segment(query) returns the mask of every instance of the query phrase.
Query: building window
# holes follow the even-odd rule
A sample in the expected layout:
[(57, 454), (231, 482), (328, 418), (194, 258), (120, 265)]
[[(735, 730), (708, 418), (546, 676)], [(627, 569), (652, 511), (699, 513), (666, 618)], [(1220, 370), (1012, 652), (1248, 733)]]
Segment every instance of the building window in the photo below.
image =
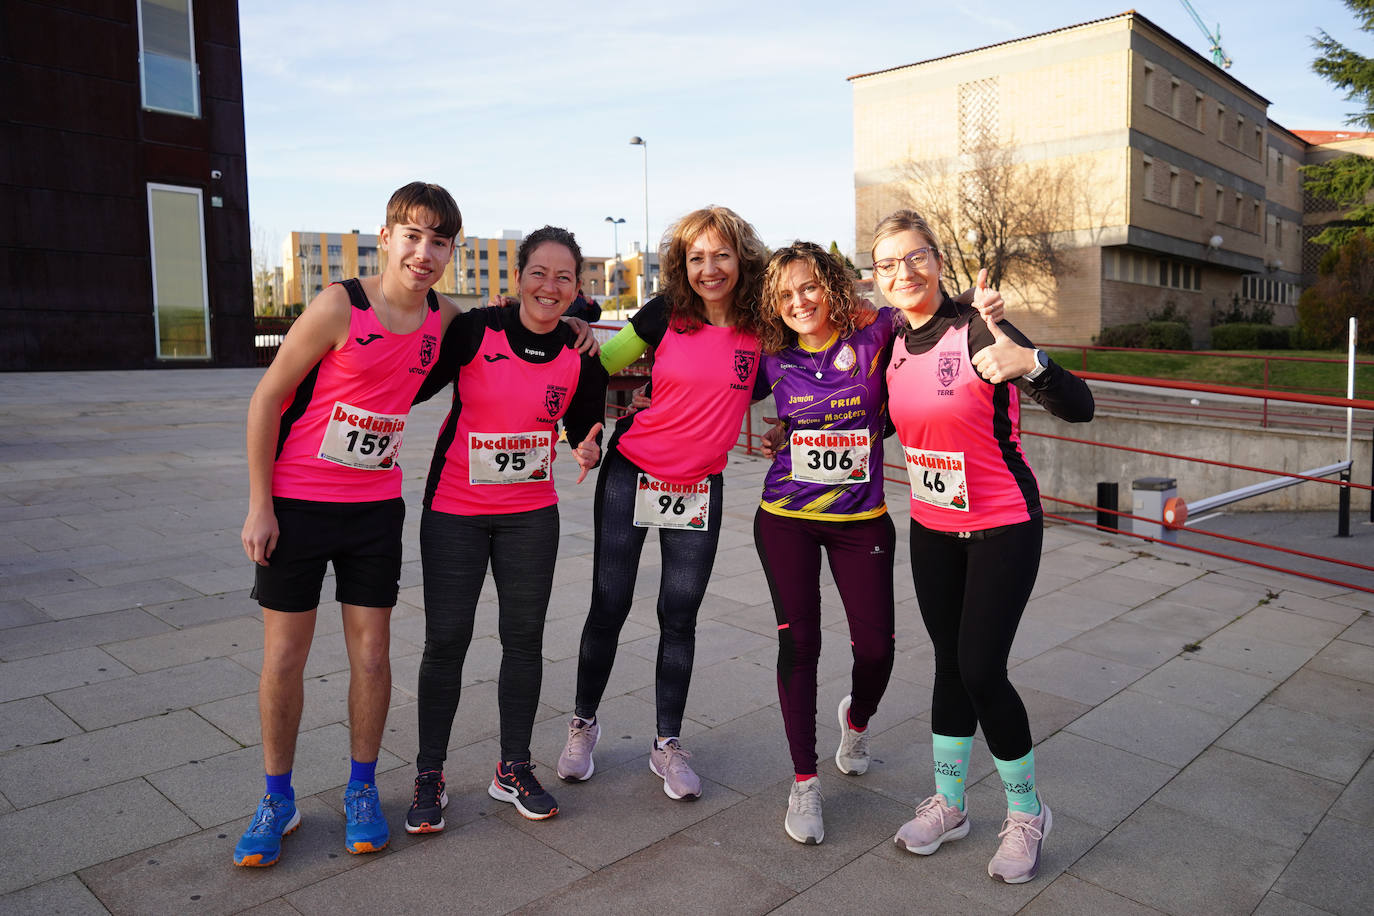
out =
[(1195, 215), (1201, 216), (1203, 205), (1203, 183), (1201, 179), (1195, 177), (1194, 182), (1193, 211)]
[(1200, 132), (1205, 131), (1205, 99), (1203, 93), (1195, 92), (1194, 126)]
[(966, 153), (989, 147), (1000, 141), (998, 96), (1000, 87), (996, 76), (958, 85), (959, 112), (959, 152)]
[(1261, 209), (1259, 201), (1255, 201), (1252, 205), (1253, 228), (1257, 235), (1260, 231), (1261, 221)]
[(1283, 244), (1283, 230), (1282, 232), (1283, 220), (1275, 218), (1275, 230), (1274, 241), (1276, 247), (1281, 247)]
[(206, 359), (210, 358), (208, 288), (206, 272), (202, 196), (199, 189), (149, 183), (148, 195), (150, 246), (152, 266), (154, 326), (158, 359)]
[(138, 9), (142, 87), (142, 104), (146, 108), (200, 118), (198, 71), (195, 58), (191, 0), (139, 0)]
[(1276, 157), (1276, 176), (1277, 184), (1282, 185), (1284, 182), (1284, 158), (1282, 153), (1278, 153)]
[(1143, 157), (1143, 196), (1145, 200), (1154, 200), (1155, 198), (1153, 183), (1154, 179), (1153, 161), (1148, 157)]
[(1156, 107), (1155, 93), (1155, 71), (1153, 66), (1147, 63), (1144, 67), (1144, 100), (1146, 104), (1152, 107)]
[(1224, 222), (1224, 190), (1218, 185), (1215, 198), (1216, 202), (1216, 213), (1215, 218), (1218, 223)]
[(1180, 117), (1179, 102), (1179, 94), (1180, 83), (1177, 78), (1171, 78), (1170, 83), (1169, 106), (1169, 113), (1176, 119)]
[(1171, 168), (1169, 178), (1169, 202), (1170, 206), (1175, 208), (1179, 206), (1179, 170), (1176, 168)]
[(1217, 106), (1218, 142), (1225, 142), (1225, 108), (1222, 104)]

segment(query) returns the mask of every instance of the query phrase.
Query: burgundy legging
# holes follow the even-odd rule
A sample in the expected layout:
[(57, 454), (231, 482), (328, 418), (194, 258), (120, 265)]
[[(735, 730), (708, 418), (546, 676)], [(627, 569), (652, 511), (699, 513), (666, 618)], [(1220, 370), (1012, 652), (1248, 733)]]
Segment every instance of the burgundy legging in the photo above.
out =
[(860, 521), (813, 521), (776, 515), (759, 508), (754, 521), (755, 542), (768, 580), (779, 627), (779, 647), (777, 669), (779, 698), (795, 774), (806, 775), (817, 773), (816, 735), (817, 663), (821, 648), (820, 551), (825, 551), (848, 618), (853, 659), (850, 716), (854, 725), (864, 726), (875, 712), (888, 684), (894, 658), (893, 556), (895, 548), (895, 528), (888, 514)]

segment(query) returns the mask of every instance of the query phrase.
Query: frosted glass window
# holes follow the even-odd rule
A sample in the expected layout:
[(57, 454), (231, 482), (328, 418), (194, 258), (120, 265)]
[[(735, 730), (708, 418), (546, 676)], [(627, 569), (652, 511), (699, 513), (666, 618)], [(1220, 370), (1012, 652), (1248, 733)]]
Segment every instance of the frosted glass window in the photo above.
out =
[(209, 315), (201, 193), (199, 189), (150, 184), (148, 189), (155, 325), (158, 359), (206, 359), (210, 358)]

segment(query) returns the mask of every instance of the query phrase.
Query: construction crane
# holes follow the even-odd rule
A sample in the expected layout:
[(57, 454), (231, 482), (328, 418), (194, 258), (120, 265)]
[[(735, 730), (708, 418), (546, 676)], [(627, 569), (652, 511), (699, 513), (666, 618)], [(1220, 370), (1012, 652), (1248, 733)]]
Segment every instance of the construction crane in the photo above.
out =
[(1221, 46), (1220, 25), (1217, 25), (1215, 33), (1209, 31), (1201, 18), (1189, 0), (1180, 0), (1182, 5), (1210, 43), (1210, 50), (1214, 64), (1223, 69), (1231, 68), (1232, 61), (1225, 53)]

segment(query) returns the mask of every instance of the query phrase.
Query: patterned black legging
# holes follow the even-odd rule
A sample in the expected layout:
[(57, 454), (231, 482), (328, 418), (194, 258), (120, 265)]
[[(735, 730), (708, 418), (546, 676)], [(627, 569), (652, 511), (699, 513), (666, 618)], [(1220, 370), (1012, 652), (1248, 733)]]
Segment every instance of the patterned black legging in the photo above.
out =
[[(588, 720), (595, 715), (612, 671), (620, 632), (630, 611), (644, 540), (648, 529), (632, 524), (639, 468), (612, 448), (606, 452), (598, 477), (594, 508), (595, 544), (591, 607), (581, 636), (575, 710), (578, 716)], [(662, 568), (657, 608), (660, 634), (656, 671), (656, 703), (658, 736), (679, 736), (693, 667), (696, 619), (713, 568), (722, 517), (722, 477), (711, 474), (711, 491), (707, 531), (659, 528)]]

